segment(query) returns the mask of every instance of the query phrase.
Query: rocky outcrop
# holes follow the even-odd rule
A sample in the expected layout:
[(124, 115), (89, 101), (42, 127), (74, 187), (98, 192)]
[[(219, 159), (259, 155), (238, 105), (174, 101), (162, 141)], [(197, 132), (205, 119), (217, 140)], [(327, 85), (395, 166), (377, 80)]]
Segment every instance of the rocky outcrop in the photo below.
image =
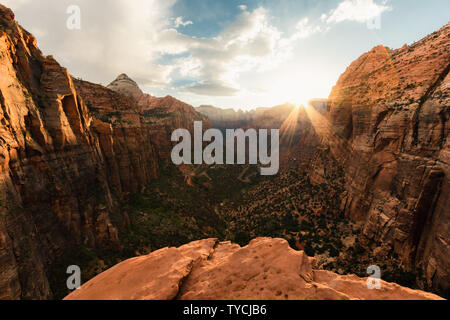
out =
[(351, 276), (341, 276), (331, 272), (314, 269), (314, 259), (309, 257), (302, 251), (296, 251), (290, 248), (288, 242), (282, 239), (257, 238), (244, 247), (228, 242), (220, 242), (216, 239), (208, 239), (191, 243), (178, 248), (165, 248), (154, 252), (147, 256), (138, 257), (122, 262), (94, 278), (65, 298), (67, 300), (171, 300), (175, 299), (188, 300), (341, 300), (357, 299), (380, 300), (440, 300), (439, 296), (421, 291), (405, 288), (395, 284), (381, 281), (380, 290), (367, 288), (367, 279)]
[(94, 248), (117, 249), (121, 246), (117, 230), (111, 218), (112, 213), (120, 215), (117, 203), (131, 193), (139, 191), (153, 178), (157, 176), (160, 165), (168, 161), (170, 134), (173, 129), (192, 126), (194, 119), (203, 119), (193, 108), (172, 98), (151, 98), (147, 106), (135, 96), (129, 97), (98, 85), (72, 79), (67, 70), (59, 65), (51, 56), (45, 57), (38, 49), (34, 37), (19, 26), (10, 10), (0, 4), (0, 236), (0, 299), (43, 299), (52, 297), (48, 279), (48, 269), (60, 256), (74, 245), (81, 243)]
[[(133, 102), (135, 110), (139, 113), (143, 120), (142, 125), (147, 131), (147, 140), (152, 142), (155, 146), (154, 151), (159, 155), (159, 159), (164, 163), (169, 161), (172, 144), (171, 137), (172, 132), (176, 129), (183, 128), (193, 132), (195, 121), (202, 121), (204, 130), (210, 128), (210, 121), (207, 117), (199, 113), (190, 105), (170, 96), (162, 98), (154, 97), (143, 92), (139, 87), (136, 82), (132, 80), (125, 74), (120, 74), (112, 83), (107, 86), (110, 90), (100, 87), (107, 92), (113, 91), (119, 93), (121, 96), (130, 98)], [(82, 90), (89, 96), (88, 101), (94, 105), (97, 97), (90, 93), (92, 88), (87, 88), (87, 90)], [(130, 144), (124, 144), (126, 147)]]
[[(155, 150), (164, 163), (170, 159), (170, 150), (172, 145), (170, 137), (174, 129), (183, 128), (193, 132), (195, 121), (202, 121), (204, 130), (210, 128), (210, 122), (208, 118), (195, 110), (193, 107), (173, 97), (169, 96), (162, 98), (154, 97), (148, 94), (142, 92), (136, 83), (125, 74), (121, 74), (110, 84), (106, 87), (111, 90), (129, 98), (133, 101), (136, 106), (138, 112), (143, 118), (149, 134), (156, 147)], [(94, 96), (91, 103), (95, 102), (96, 97)]]
[(209, 118), (196, 111), (193, 107), (171, 96), (167, 96), (163, 98), (158, 98), (142, 92), (136, 83), (125, 74), (121, 74), (110, 84), (106, 87), (109, 89), (131, 98), (137, 105), (140, 113), (147, 117), (153, 118), (154, 124), (161, 126), (167, 126), (171, 128), (185, 128), (189, 130), (193, 130), (193, 121), (204, 121), (204, 127), (209, 127), (210, 123)]
[(137, 192), (151, 179), (157, 177), (159, 168), (159, 156), (156, 142), (151, 136), (150, 129), (144, 117), (140, 114), (139, 109), (135, 102), (127, 97), (116, 93), (102, 86), (82, 81), (74, 81), (77, 91), (83, 99), (93, 117), (91, 128), (98, 138), (98, 144), (105, 161), (108, 182), (114, 195), (120, 198), (123, 194)]
[(375, 48), (352, 63), (336, 84), (329, 98), (329, 108), (323, 114), (328, 131), (323, 131), (331, 145), (332, 154), (342, 163), (345, 170), (347, 192), (343, 200), (343, 206), (349, 217), (364, 224), (363, 232), (366, 237), (383, 245), (385, 253), (394, 252), (402, 258), (404, 265), (411, 269), (423, 270), (430, 287), (443, 293), (450, 288), (449, 275), (450, 261), (448, 240), (450, 236), (450, 168), (449, 129), (450, 107), (450, 24), (413, 45), (394, 50), (381, 46)]

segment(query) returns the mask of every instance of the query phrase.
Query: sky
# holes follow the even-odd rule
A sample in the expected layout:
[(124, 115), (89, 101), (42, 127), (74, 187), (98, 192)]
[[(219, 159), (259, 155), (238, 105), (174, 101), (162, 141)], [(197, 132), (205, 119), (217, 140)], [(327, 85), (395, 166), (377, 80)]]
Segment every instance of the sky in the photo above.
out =
[(300, 105), (312, 98), (327, 98), (333, 86), (349, 64), (365, 52), (380, 44), (393, 48), (412, 43), (437, 30), (449, 22), (450, 1), (444, 0), (242, 0), (115, 0), (102, 1), (81, 0), (0, 0), (0, 3), (14, 9), (17, 21), (37, 38), (38, 44), (45, 55), (52, 55), (74, 76), (92, 82), (107, 85), (123, 72), (138, 82), (142, 90), (155, 96), (171, 95), (194, 106), (205, 105), (246, 110), (277, 105), (288, 102)]

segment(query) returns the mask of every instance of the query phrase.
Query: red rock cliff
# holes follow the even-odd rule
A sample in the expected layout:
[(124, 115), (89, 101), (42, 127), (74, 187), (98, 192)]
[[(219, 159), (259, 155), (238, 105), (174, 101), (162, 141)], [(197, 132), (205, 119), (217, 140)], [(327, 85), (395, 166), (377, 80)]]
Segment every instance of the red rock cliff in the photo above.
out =
[(435, 289), (444, 291), (450, 288), (449, 276), (450, 264), (448, 240), (450, 236), (450, 168), (449, 129), (450, 107), (450, 24), (413, 45), (394, 50), (381, 46), (375, 48), (352, 63), (338, 81), (330, 96), (330, 109), (327, 115), (329, 126), (333, 130), (331, 141), (333, 152), (345, 168), (348, 192), (343, 204), (349, 217), (364, 223), (364, 233), (367, 237), (383, 244), (388, 252), (392, 250), (401, 256), (405, 264), (412, 268), (421, 268), (425, 273), (430, 285)]
[(152, 99), (152, 109), (158, 111), (150, 112), (137, 100), (97, 85), (72, 79), (67, 70), (62, 67), (51, 57), (44, 57), (37, 47), (34, 37), (19, 26), (15, 20), (13, 12), (0, 4), (0, 228), (0, 299), (51, 298), (47, 270), (62, 253), (76, 243), (85, 243), (92, 247), (109, 248), (119, 248), (120, 244), (117, 231), (109, 216), (117, 210), (117, 201), (130, 193), (138, 191), (157, 175), (160, 163), (168, 162), (170, 133), (175, 128), (192, 126), (194, 119), (206, 119), (195, 112), (193, 108), (172, 98)]

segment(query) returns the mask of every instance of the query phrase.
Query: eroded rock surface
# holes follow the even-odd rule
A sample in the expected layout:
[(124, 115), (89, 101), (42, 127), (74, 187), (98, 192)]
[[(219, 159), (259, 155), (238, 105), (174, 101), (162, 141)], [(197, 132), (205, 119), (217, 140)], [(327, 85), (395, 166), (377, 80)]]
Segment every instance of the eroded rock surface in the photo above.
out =
[[(208, 128), (208, 120), (188, 105), (172, 97), (157, 98), (143, 93), (134, 81), (122, 74), (108, 88), (75, 79), (50, 56), (46, 57), (38, 50), (35, 38), (18, 25), (11, 10), (0, 6), (0, 299), (44, 299), (52, 297), (48, 279), (48, 268), (75, 244), (83, 243), (94, 248), (118, 249), (121, 245), (116, 225), (112, 224), (112, 213), (120, 214), (116, 205), (130, 194), (142, 190), (151, 178), (157, 177), (161, 164), (169, 162), (170, 134), (175, 128), (192, 129), (194, 120), (201, 120)], [(408, 268), (423, 270), (431, 288), (439, 292), (449, 290), (450, 186), (449, 97), (450, 25), (418, 42), (397, 50), (377, 47), (354, 62), (342, 76), (330, 96), (328, 105), (316, 101), (317, 114), (311, 109), (300, 109), (287, 105), (257, 113), (251, 120), (251, 126), (258, 128), (270, 126), (280, 127), (289, 139), (281, 145), (298, 149), (298, 157), (292, 149), (288, 161), (309, 161), (320, 140), (330, 145), (329, 152), (346, 170), (342, 206), (348, 217), (363, 224), (366, 237), (383, 246), (380, 251), (399, 254)], [(281, 247), (287, 258), (267, 250), (267, 263), (285, 271), (283, 278), (294, 281), (302, 290), (291, 289), (285, 281), (264, 282), (268, 288), (280, 285), (281, 291), (258, 292), (249, 279), (260, 276), (249, 270), (238, 285), (250, 288), (242, 294), (223, 285), (220, 293), (207, 287), (208, 283), (222, 284), (221, 265), (227, 266), (232, 277), (233, 263), (248, 268), (248, 251), (258, 245), (264, 247), (267, 241), (258, 240), (243, 249), (229, 243), (217, 244), (215, 240), (200, 244), (202, 255), (181, 254), (179, 249), (168, 249), (158, 254), (169, 257), (175, 252), (174, 266), (166, 264), (172, 284), (158, 297), (153, 289), (127, 292), (126, 298), (188, 298), (221, 297), (232, 293), (235, 297), (292, 298), (315, 298), (315, 290), (322, 293), (316, 298), (365, 298), (377, 291), (354, 293), (361, 283), (357, 278), (340, 276), (322, 271), (305, 271), (309, 258)], [(313, 180), (320, 184), (327, 161), (316, 161)], [(388, 292), (411, 292), (387, 283)], [(202, 273), (219, 279), (201, 284)], [(147, 269), (147, 257), (139, 257), (135, 263)], [(299, 280), (292, 274), (300, 269), (305, 279)], [(299, 134), (296, 128), (310, 132), (311, 124), (315, 133)], [(232, 114), (230, 122), (241, 121)], [(130, 279), (139, 287), (139, 279)]]
[(119, 250), (121, 246), (117, 226), (112, 222), (111, 213), (122, 214), (118, 209), (118, 203), (132, 193), (138, 192), (157, 176), (161, 165), (169, 161), (170, 143), (170, 133), (176, 128), (191, 128), (195, 119), (205, 119), (190, 106), (170, 97), (151, 99), (151, 108), (141, 102), (136, 95), (127, 96), (104, 87), (83, 81), (72, 79), (68, 71), (50, 56), (44, 57), (36, 45), (36, 39), (17, 24), (11, 10), (0, 4), (0, 289), (0, 299), (46, 299), (52, 297), (48, 279), (48, 269), (64, 253), (75, 245), (82, 243), (92, 248)]
[(329, 98), (329, 108), (315, 121), (325, 123), (322, 128), (331, 146), (331, 152), (344, 166), (347, 193), (343, 200), (343, 206), (349, 217), (364, 224), (364, 235), (400, 255), (405, 265), (412, 269), (423, 271), (431, 287), (442, 292), (449, 291), (450, 250), (448, 242), (450, 235), (450, 144), (449, 137), (450, 101), (450, 23), (443, 28), (412, 45), (396, 50), (378, 46), (352, 63), (338, 81)]
[(346, 300), (350, 299), (425, 300), (436, 300), (441, 298), (433, 294), (406, 288), (382, 281), (380, 290), (369, 290), (366, 284), (367, 279), (350, 276), (341, 276), (328, 271), (314, 270), (314, 259), (307, 256), (304, 252), (292, 250), (284, 239), (257, 238), (244, 247), (228, 242), (219, 242), (215, 239), (200, 240), (178, 248), (165, 248), (154, 252), (149, 255), (131, 259), (117, 265), (91, 280), (65, 298), (69, 300), (164, 299), (201, 300), (219, 299), (246, 300), (250, 299), (263, 300)]

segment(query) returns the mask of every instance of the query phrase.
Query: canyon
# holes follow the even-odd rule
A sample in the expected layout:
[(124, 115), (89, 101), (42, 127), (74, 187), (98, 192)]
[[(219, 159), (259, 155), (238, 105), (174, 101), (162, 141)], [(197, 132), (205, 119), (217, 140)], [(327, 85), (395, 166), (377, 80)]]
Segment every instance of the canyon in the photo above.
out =
[[(44, 56), (37, 46), (36, 39), (18, 24), (11, 9), (0, 7), (0, 299), (43, 299), (62, 298), (70, 293), (64, 289), (67, 265), (77, 264), (88, 270), (83, 289), (72, 293), (68, 299), (234, 299), (436, 299), (436, 295), (391, 284), (408, 274), (408, 281), (402, 284), (448, 297), (450, 261), (448, 240), (450, 234), (449, 185), (450, 51), (450, 24), (414, 44), (394, 50), (379, 45), (353, 62), (339, 79), (327, 100), (315, 100), (299, 108), (289, 104), (247, 112), (224, 111), (210, 106), (195, 108), (170, 96), (159, 98), (143, 93), (137, 83), (122, 73), (107, 87), (74, 78), (51, 56)], [(277, 176), (263, 180), (252, 166), (172, 166), (170, 155), (173, 144), (170, 137), (174, 130), (184, 128), (193, 133), (195, 121), (202, 121), (204, 128), (280, 129), (281, 170)], [(365, 280), (354, 275), (364, 276), (367, 266), (384, 260), (388, 278), (383, 292), (365, 290)], [(146, 273), (149, 277), (135, 283), (133, 276)], [(227, 275), (236, 275), (236, 282), (225, 284)], [(117, 282), (123, 274), (130, 278), (122, 286)], [(247, 265), (252, 258), (259, 262), (254, 270)]]

